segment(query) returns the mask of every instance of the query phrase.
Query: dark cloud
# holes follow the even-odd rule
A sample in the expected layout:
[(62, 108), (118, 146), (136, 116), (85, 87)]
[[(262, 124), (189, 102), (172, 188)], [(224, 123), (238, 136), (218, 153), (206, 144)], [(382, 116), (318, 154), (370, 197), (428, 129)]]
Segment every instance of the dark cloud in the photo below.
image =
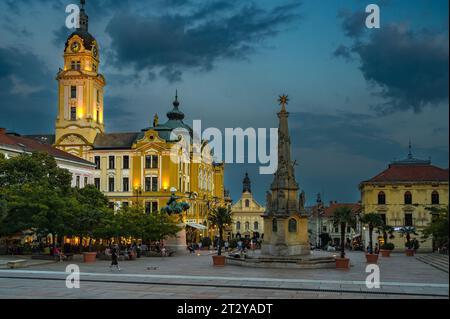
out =
[(337, 48), (333, 54), (337, 57), (343, 57), (348, 60), (354, 58), (360, 62), (360, 69), (365, 79), (381, 92), (376, 93), (385, 101), (372, 107), (381, 114), (386, 114), (398, 111), (411, 110), (419, 113), (426, 106), (435, 106), (448, 101), (449, 69), (448, 29), (436, 31), (425, 29), (414, 30), (400, 24), (384, 24), (379, 30), (372, 29), (366, 38), (361, 36), (363, 31), (359, 29), (360, 13), (340, 15), (343, 20), (343, 30), (353, 41), (350, 49), (343, 45)]
[(365, 25), (366, 15), (365, 10), (358, 10), (353, 12), (349, 10), (341, 10), (338, 14), (338, 18), (342, 19), (342, 28), (346, 36), (351, 37), (360, 37), (364, 32), (366, 28)]
[(206, 4), (197, 3), (196, 7), (180, 12), (146, 16), (123, 12), (115, 14), (107, 26), (106, 31), (112, 39), (111, 48), (115, 53), (114, 64), (118, 67), (132, 67), (137, 70), (146, 69), (150, 70), (159, 69), (159, 74), (165, 77), (170, 81), (177, 81), (181, 79), (182, 72), (187, 69), (196, 69), (204, 71), (211, 70), (219, 60), (228, 59), (246, 59), (250, 53), (255, 51), (264, 40), (277, 34), (282, 28), (299, 19), (298, 8), (300, 4), (296, 2), (266, 10), (261, 8), (253, 2), (246, 1), (243, 5), (230, 1), (213, 1)]
[[(56, 111), (56, 84), (54, 81), (54, 74), (51, 74), (42, 61), (35, 55), (13, 47), (5, 48), (0, 48), (0, 80), (1, 84), (0, 89), (0, 126), (14, 130), (18, 128), (22, 128), (21, 132), (26, 133), (39, 131), (46, 132), (51, 131)], [(23, 131), (23, 128), (28, 128), (29, 131)]]
[(353, 60), (351, 51), (347, 46), (340, 44), (337, 49), (333, 52), (333, 56), (338, 58), (341, 57), (345, 59), (347, 61), (351, 61)]

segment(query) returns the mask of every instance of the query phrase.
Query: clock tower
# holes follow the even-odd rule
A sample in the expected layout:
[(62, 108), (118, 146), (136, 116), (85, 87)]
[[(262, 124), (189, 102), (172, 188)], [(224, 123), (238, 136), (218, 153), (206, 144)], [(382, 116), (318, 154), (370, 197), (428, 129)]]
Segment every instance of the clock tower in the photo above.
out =
[(106, 83), (103, 75), (99, 73), (100, 60), (98, 43), (88, 30), (88, 17), (85, 10), (85, 0), (80, 0), (80, 8), (79, 27), (68, 38), (65, 44), (64, 55), (64, 68), (57, 73), (58, 89), (58, 112), (56, 123), (55, 146), (72, 154), (86, 159), (86, 151), (90, 150), (98, 133), (104, 133), (104, 87)]

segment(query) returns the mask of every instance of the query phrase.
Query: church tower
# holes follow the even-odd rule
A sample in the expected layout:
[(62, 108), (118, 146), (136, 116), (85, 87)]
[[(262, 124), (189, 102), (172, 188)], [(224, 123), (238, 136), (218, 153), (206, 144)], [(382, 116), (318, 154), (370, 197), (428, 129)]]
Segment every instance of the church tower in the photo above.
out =
[(303, 191), (298, 197), (299, 186), (296, 181), (294, 169), (295, 163), (291, 161), (291, 143), (288, 125), (288, 120), (289, 114), (285, 108), (289, 100), (287, 96), (284, 95), (280, 97), (281, 110), (278, 114), (279, 121), (278, 136), (278, 167), (266, 199), (266, 211), (264, 215), (264, 243), (262, 247), (262, 253), (267, 255), (278, 256), (287, 256), (306, 255), (310, 254), (310, 249), (308, 239), (308, 221), (304, 206), (305, 202), (305, 196)]
[(56, 127), (55, 146), (77, 156), (86, 158), (86, 151), (90, 149), (97, 135), (104, 132), (104, 103), (103, 96), (105, 81), (103, 75), (99, 73), (100, 60), (98, 43), (89, 32), (89, 20), (85, 10), (85, 0), (80, 0), (80, 8), (79, 27), (68, 38), (65, 44), (64, 55), (64, 68), (57, 73), (58, 89), (58, 113), (56, 121)]

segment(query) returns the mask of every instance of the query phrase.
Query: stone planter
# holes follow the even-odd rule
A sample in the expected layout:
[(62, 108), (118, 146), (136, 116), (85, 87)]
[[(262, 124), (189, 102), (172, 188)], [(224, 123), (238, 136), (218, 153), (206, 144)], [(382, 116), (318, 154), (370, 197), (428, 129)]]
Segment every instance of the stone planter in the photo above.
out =
[(350, 258), (344, 258), (336, 257), (335, 260), (336, 265), (336, 269), (349, 269), (349, 264), (350, 266), (349, 259)]
[(378, 260), (378, 255), (376, 254), (366, 254), (366, 259), (367, 263), (376, 264)]
[(84, 263), (94, 263), (96, 262), (96, 258), (97, 254), (96, 252), (85, 252), (84, 254), (83, 252), (83, 257)]
[(391, 251), (392, 250), (388, 250), (382, 249), (380, 250), (382, 257), (390, 257)]
[(221, 267), (225, 266), (225, 260), (226, 262), (225, 256), (221, 255), (222, 256), (215, 255), (213, 256), (212, 257), (213, 261), (213, 265), (217, 267)]
[(415, 254), (415, 250), (413, 249), (407, 249), (405, 250), (406, 256), (414, 256)]

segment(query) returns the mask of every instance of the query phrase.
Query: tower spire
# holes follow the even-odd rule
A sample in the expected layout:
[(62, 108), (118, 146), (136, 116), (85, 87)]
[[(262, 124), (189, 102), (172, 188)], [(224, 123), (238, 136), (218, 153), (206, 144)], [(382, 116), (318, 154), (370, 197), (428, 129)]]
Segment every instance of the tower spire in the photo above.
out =
[(85, 31), (87, 32), (88, 30), (88, 16), (85, 11), (85, 7), (86, 1), (84, 0), (80, 0), (80, 9), (79, 22), (79, 26), (78, 30)]
[(408, 150), (409, 148), (408, 155), (408, 159), (412, 159), (413, 158), (412, 151), (412, 145), (411, 138), (409, 139), (409, 143)]

